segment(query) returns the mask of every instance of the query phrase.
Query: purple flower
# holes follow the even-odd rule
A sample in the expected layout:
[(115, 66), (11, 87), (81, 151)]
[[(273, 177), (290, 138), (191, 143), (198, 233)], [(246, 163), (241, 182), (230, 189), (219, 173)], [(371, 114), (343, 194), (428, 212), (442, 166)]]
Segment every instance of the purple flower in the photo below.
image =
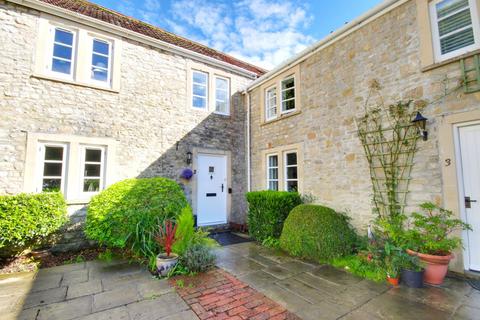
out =
[(193, 171), (189, 168), (184, 168), (182, 172), (180, 176), (181, 176), (181, 178), (188, 180), (192, 178), (193, 174)]

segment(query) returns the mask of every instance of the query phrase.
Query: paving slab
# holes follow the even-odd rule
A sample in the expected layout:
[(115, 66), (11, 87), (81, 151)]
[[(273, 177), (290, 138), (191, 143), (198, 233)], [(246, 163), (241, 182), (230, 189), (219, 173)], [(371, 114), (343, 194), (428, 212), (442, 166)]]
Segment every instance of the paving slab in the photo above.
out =
[(217, 262), (217, 265), (223, 268), (236, 276), (240, 276), (251, 272), (259, 270), (263, 268), (263, 266), (251, 260), (239, 257), (233, 260), (222, 260)]
[(271, 275), (280, 280), (286, 279), (291, 277), (299, 273), (285, 268), (280, 265), (274, 265), (263, 269), (263, 271)]
[(476, 320), (480, 319), (480, 309), (464, 305), (463, 305), (457, 309), (452, 317), (452, 319), (465, 320)]
[(171, 315), (161, 318), (161, 320), (197, 320), (199, 319), (193, 311), (189, 310), (185, 311), (184, 311)]
[(80, 263), (66, 264), (64, 265), (47, 268), (42, 269), (38, 270), (38, 274), (39, 276), (43, 275), (54, 274), (62, 274), (71, 272), (79, 270), (86, 269), (87, 264), (86, 262), (82, 262)]
[(137, 290), (142, 300), (143, 299), (148, 299), (171, 292), (174, 290), (168, 283), (166, 279), (157, 280), (159, 279), (152, 279), (147, 282), (142, 282), (137, 284)]
[(102, 311), (90, 314), (86, 316), (78, 318), (78, 320), (129, 320), (130, 318), (127, 308), (125, 306), (121, 306), (119, 307), (118, 307)]
[(63, 302), (56, 303), (50, 304), (44, 307), (36, 308), (30, 308), (30, 310), (39, 310), (36, 320), (68, 320), (90, 314), (92, 311), (92, 299), (91, 295), (86, 297), (82, 297)]
[(282, 267), (296, 273), (307, 272), (309, 272), (318, 267), (312, 264), (297, 260), (295, 260), (293, 261), (286, 262), (281, 264)]
[(263, 287), (271, 286), (274, 282), (278, 280), (278, 279), (271, 275), (261, 270), (253, 272), (251, 272), (241, 276), (238, 279), (248, 284), (252, 287), (258, 290)]
[(34, 279), (30, 292), (34, 292), (46, 290), (60, 287), (61, 282), (63, 278), (63, 274), (58, 274), (54, 273), (56, 274), (38, 274), (36, 278)]
[(245, 257), (249, 259), (250, 259), (257, 263), (263, 265), (261, 266), (267, 267), (274, 266), (278, 264), (277, 262), (270, 259), (259, 254), (255, 253), (256, 254), (252, 254)]
[(71, 284), (81, 283), (83, 282), (87, 282), (89, 278), (89, 271), (86, 269), (79, 269), (81, 270), (76, 270), (69, 272), (65, 272), (62, 279), (61, 286), (67, 286)]
[(127, 305), (128, 312), (132, 320), (143, 320), (160, 319), (180, 312), (189, 310), (189, 308), (183, 300), (175, 293), (169, 293), (153, 299), (144, 300), (140, 302)]
[(94, 280), (90, 281), (76, 284), (72, 284), (68, 286), (67, 297), (67, 299), (71, 299), (83, 296), (91, 295), (102, 292), (102, 284), (101, 280)]
[(63, 301), (66, 299), (67, 291), (67, 287), (62, 287), (36, 292), (27, 295), (22, 308), (29, 308)]
[(323, 265), (315, 269), (310, 273), (313, 275), (329, 281), (341, 285), (346, 285), (350, 286), (355, 284), (363, 280), (362, 278), (356, 276), (328, 265)]
[(129, 287), (123, 287), (116, 289), (100, 293), (93, 295), (93, 312), (97, 312), (103, 310), (124, 305), (135, 302), (139, 301), (140, 299), (136, 286), (131, 286)]

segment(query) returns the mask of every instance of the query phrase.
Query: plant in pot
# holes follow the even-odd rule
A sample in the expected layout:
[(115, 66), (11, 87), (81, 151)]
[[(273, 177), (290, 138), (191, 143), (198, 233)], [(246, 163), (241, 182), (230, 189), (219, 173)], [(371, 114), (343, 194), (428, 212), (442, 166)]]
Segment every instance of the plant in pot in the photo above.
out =
[(471, 226), (453, 217), (453, 212), (442, 208), (430, 202), (419, 205), (424, 213), (412, 213), (412, 228), (406, 232), (408, 237), (410, 249), (407, 250), (408, 254), (418, 257), (425, 265), (424, 282), (431, 284), (438, 285), (442, 284), (448, 270), (449, 261), (454, 257), (452, 251), (462, 246), (461, 238), (457, 236), (451, 236), (452, 232), (460, 230), (471, 230)]
[(399, 282), (399, 273), (401, 264), (402, 256), (402, 250), (391, 243), (387, 241), (384, 246), (384, 262), (385, 270), (387, 274), (387, 281), (394, 286), (398, 286)]
[(423, 278), (424, 276), (424, 269), (422, 265), (418, 256), (412, 256), (406, 253), (403, 253), (401, 259), (401, 274), (400, 278), (403, 285), (404, 283), (407, 287), (416, 288), (422, 288), (424, 284)]
[(175, 235), (177, 227), (170, 219), (164, 222), (164, 226), (160, 226), (159, 233), (155, 238), (158, 244), (163, 248), (164, 248), (165, 252), (158, 254), (156, 258), (156, 265), (158, 273), (162, 276), (167, 276), (168, 272), (172, 268), (177, 264), (178, 260), (178, 255), (172, 252), (172, 247), (176, 240)]

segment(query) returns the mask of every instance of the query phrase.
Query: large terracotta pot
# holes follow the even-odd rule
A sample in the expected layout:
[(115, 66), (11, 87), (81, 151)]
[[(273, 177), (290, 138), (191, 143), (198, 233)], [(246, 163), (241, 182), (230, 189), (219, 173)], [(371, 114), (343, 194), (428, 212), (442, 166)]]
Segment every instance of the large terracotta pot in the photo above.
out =
[(424, 277), (424, 282), (429, 284), (438, 285), (442, 284), (448, 270), (448, 266), (451, 259), (453, 259), (453, 254), (442, 256), (425, 254), (417, 252), (407, 249), (407, 254), (414, 256), (418, 256), (420, 260), (426, 264), (425, 268)]

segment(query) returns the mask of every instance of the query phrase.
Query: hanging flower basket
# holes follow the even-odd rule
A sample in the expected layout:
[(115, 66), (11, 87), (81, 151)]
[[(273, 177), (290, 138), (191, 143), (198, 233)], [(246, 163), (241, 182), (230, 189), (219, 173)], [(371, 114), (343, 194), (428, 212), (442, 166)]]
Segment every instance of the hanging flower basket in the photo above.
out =
[(186, 180), (190, 180), (191, 179), (193, 175), (193, 171), (189, 168), (185, 168), (181, 173), (180, 177)]

